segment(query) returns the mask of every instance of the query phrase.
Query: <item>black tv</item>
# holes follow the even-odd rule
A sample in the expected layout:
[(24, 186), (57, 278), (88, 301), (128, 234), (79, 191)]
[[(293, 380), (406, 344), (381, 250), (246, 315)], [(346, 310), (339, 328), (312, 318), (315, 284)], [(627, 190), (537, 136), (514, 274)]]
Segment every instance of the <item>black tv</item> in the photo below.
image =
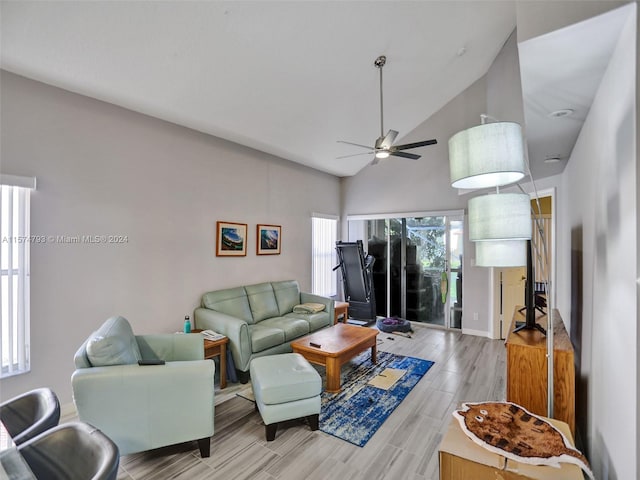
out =
[(514, 333), (524, 330), (537, 330), (546, 336), (546, 331), (540, 324), (536, 322), (536, 309), (541, 310), (544, 315), (544, 311), (537, 305), (534, 270), (532, 255), (532, 247), (530, 239), (527, 243), (527, 265), (525, 287), (525, 307), (519, 311), (525, 311), (525, 322), (516, 322)]

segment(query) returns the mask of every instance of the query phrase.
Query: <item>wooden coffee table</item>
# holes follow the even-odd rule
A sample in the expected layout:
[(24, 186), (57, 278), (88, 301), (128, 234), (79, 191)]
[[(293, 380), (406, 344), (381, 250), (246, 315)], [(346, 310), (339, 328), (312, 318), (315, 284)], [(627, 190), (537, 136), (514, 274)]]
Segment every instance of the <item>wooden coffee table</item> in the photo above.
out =
[(371, 347), (371, 358), (373, 363), (377, 363), (377, 345), (376, 338), (379, 332), (375, 329), (339, 323), (331, 327), (322, 330), (310, 335), (291, 342), (291, 346), (294, 353), (299, 353), (311, 363), (325, 366), (327, 380), (326, 391), (330, 393), (336, 393), (341, 391), (340, 372), (341, 366), (360, 353)]

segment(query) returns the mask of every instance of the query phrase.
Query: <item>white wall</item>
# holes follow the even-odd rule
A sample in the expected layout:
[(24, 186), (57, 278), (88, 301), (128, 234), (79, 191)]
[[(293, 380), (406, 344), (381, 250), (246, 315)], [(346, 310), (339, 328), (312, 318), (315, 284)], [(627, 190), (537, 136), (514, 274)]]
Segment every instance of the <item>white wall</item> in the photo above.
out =
[(515, 122), (525, 127), (524, 122), (524, 110), (519, 55), (517, 44), (517, 33), (515, 29), (497, 56), (487, 74), (487, 113), (497, 120)]
[[(57, 244), (31, 245), (31, 373), (1, 380), (0, 391), (2, 399), (39, 386), (51, 386), (64, 404), (71, 401), (70, 378), (73, 371), (73, 355), (84, 339), (108, 317), (118, 313), (128, 318), (137, 333), (173, 332), (182, 328), (183, 315), (192, 313), (204, 291), (270, 280), (298, 279), (305, 290), (311, 287), (311, 211), (339, 215), (340, 190), (338, 178), (223, 140), (7, 73), (2, 71), (0, 87), (2, 106), (1, 168), (3, 173), (37, 176), (38, 189), (32, 196), (32, 235), (79, 235), (116, 234), (129, 236), (126, 244)], [(218, 220), (248, 223), (248, 254), (241, 258), (215, 257), (215, 225)], [(282, 254), (277, 256), (255, 256), (256, 223), (282, 224)]]
[(558, 247), (558, 284), (570, 287), (559, 291), (558, 304), (562, 317), (570, 319), (571, 333), (578, 357), (577, 425), (586, 441), (587, 452), (597, 478), (606, 479), (637, 479), (638, 370), (637, 339), (637, 192), (636, 47), (636, 8), (625, 27), (564, 173), (560, 190), (561, 217)]

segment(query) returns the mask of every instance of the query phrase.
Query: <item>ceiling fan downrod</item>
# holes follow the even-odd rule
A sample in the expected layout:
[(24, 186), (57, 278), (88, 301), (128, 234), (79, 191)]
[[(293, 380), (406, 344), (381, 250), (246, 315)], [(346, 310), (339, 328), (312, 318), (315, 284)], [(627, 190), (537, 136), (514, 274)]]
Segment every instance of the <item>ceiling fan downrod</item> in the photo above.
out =
[(374, 66), (380, 70), (379, 76), (380, 90), (380, 135), (375, 141), (373, 146), (366, 145), (340, 140), (337, 142), (352, 145), (369, 150), (370, 151), (365, 153), (348, 155), (336, 158), (345, 158), (354, 156), (374, 153), (374, 158), (371, 163), (371, 165), (377, 164), (379, 160), (391, 156), (406, 158), (416, 160), (420, 158), (420, 155), (403, 151), (406, 150), (435, 144), (438, 142), (434, 139), (399, 145), (394, 145), (395, 140), (399, 132), (395, 130), (389, 130), (385, 135), (384, 126), (383, 95), (383, 79), (382, 68), (386, 63), (386, 56), (380, 55), (374, 62)]
[(383, 75), (382, 68), (386, 63), (386, 56), (381, 55), (374, 61), (374, 65), (379, 69), (380, 98), (380, 138), (384, 137), (384, 132), (383, 119), (384, 118), (383, 111)]

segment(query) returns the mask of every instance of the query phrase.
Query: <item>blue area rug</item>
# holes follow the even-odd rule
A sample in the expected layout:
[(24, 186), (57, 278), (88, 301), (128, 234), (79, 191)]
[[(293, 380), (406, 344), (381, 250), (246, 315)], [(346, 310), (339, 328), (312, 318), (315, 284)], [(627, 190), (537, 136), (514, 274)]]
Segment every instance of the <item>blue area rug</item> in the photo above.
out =
[[(322, 403), (319, 421), (320, 430), (361, 447), (365, 445), (378, 429), (435, 362), (416, 358), (397, 355), (391, 353), (378, 351), (377, 356), (378, 364), (372, 365), (370, 358), (370, 350), (359, 355), (342, 367), (341, 378), (342, 391), (336, 394), (322, 393)], [(366, 384), (386, 368), (402, 369), (407, 371), (389, 390), (383, 390)]]

